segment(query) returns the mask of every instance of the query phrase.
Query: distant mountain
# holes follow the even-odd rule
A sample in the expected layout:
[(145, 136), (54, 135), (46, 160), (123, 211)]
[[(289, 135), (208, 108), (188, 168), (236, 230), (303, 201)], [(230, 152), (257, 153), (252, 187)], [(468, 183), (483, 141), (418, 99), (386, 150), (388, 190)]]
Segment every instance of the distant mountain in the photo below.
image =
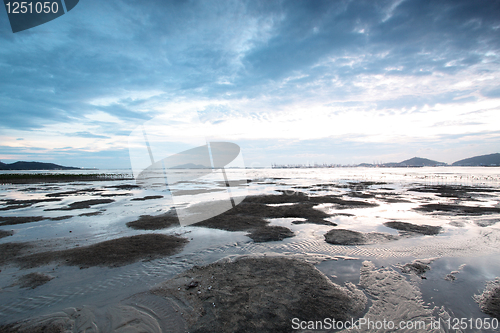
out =
[(20, 161), (9, 164), (0, 162), (0, 170), (76, 170), (81, 168), (63, 166), (52, 163), (33, 162)]
[(495, 153), (493, 154), (477, 156), (457, 161), (452, 164), (452, 166), (500, 166), (500, 153)]
[[(385, 167), (412, 167), (435, 166), (446, 166), (447, 164), (445, 163), (432, 160), (424, 158), (415, 157), (401, 162), (395, 162), (385, 163), (378, 166)], [(363, 166), (368, 167), (375, 166), (375, 165), (367, 163), (363, 163), (357, 166)]]
[(424, 158), (415, 157), (410, 159), (403, 161), (399, 163), (398, 162), (399, 166), (443, 166), (448, 165), (445, 163), (436, 161)]

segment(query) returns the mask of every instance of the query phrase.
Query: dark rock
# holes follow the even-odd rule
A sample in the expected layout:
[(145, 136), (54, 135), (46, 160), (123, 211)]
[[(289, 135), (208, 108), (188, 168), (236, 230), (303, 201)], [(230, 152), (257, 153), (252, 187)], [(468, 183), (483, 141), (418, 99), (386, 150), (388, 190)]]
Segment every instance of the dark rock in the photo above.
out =
[(400, 237), (384, 233), (374, 232), (369, 233), (365, 233), (344, 229), (333, 229), (324, 235), (325, 241), (331, 244), (338, 245), (364, 245), (371, 244), (382, 243), (399, 239)]
[(174, 210), (167, 213), (155, 216), (145, 215), (141, 215), (138, 220), (126, 223), (127, 227), (139, 230), (154, 230), (163, 229), (171, 227), (180, 225), (179, 220)]
[(193, 288), (197, 287), (199, 284), (199, 282), (197, 281), (191, 281), (187, 286), (186, 284), (186, 288), (187, 290)]
[(439, 234), (443, 227), (438, 226), (422, 225), (416, 225), (411, 223), (396, 221), (390, 221), (383, 224), (390, 228), (395, 229), (400, 231), (411, 232), (417, 233), (425, 235), (435, 235)]
[(500, 279), (497, 277), (495, 281), (488, 282), (485, 289), (481, 295), (475, 295), (474, 298), (479, 304), (481, 311), (491, 316), (500, 320)]
[(423, 277), (426, 272), (431, 269), (430, 264), (435, 259), (417, 259), (412, 262), (399, 267), (403, 273), (409, 274), (410, 273), (414, 273), (418, 276)]
[(285, 227), (279, 226), (265, 226), (256, 229), (246, 235), (249, 237), (255, 242), (282, 241), (284, 238), (293, 237), (294, 233), (289, 229)]
[(343, 229), (333, 229), (325, 234), (325, 239), (327, 243), (338, 245), (362, 245), (367, 243), (367, 240), (363, 233), (355, 231)]

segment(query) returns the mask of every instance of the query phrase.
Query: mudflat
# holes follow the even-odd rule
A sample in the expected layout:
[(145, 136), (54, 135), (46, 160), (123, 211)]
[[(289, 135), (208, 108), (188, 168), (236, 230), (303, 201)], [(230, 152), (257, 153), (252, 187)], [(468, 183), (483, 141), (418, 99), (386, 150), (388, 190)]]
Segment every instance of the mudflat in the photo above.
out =
[(88, 246), (79, 247), (63, 250), (34, 253), (35, 254), (26, 254), (26, 250), (33, 247), (30, 243), (8, 243), (0, 245), (0, 252), (2, 255), (0, 258), (0, 263), (14, 263), (26, 269), (46, 265), (55, 262), (73, 266), (79, 266), (82, 268), (94, 266), (103, 266), (114, 267), (129, 264), (141, 260), (150, 260), (178, 253), (188, 241), (187, 239), (171, 235), (151, 234), (144, 234), (128, 237), (124, 237), (102, 242)]
[(304, 261), (282, 257), (242, 257), (232, 261), (215, 263), (202, 267), (195, 267), (160, 285), (152, 290), (153, 294), (173, 299), (186, 321), (191, 332), (289, 332), (292, 324), (291, 318), (301, 318), (309, 320), (322, 320), (326, 318), (333, 318), (337, 320), (348, 321), (361, 315), (365, 309), (367, 302), (366, 296), (353, 285), (342, 287), (332, 282), (311, 264)]

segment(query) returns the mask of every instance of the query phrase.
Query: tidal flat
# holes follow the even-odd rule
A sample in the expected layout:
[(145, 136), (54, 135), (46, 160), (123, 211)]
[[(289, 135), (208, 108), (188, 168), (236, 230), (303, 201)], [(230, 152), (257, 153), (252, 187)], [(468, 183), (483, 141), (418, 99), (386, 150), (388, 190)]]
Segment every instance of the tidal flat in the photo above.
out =
[[(427, 324), (420, 332), (446, 332), (445, 325), (454, 318), (500, 319), (500, 257), (500, 168), (466, 168), (437, 167), (406, 169), (246, 169), (246, 179), (237, 180), (229, 192), (239, 203), (223, 213), (189, 225), (181, 225), (177, 212), (199, 215), (207, 201), (223, 201), (229, 190), (217, 177), (170, 184), (170, 191), (141, 188), (127, 176), (66, 178), (54, 176), (36, 176), (33, 182), (6, 177), (0, 191), (0, 332), (110, 332), (119, 331), (178, 332), (292, 331), (292, 320), (314, 321), (329, 318), (340, 320), (421, 320)], [(484, 330), (473, 327), (461, 331), (480, 332)], [(442, 323), (440, 330), (431, 325), (437, 321)]]

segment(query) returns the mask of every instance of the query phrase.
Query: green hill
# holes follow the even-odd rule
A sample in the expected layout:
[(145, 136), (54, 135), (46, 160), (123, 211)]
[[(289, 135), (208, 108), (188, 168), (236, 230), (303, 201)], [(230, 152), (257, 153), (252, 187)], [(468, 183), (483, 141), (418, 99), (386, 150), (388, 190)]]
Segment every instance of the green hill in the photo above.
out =
[(436, 161), (424, 158), (415, 157), (398, 163), (401, 166), (443, 166), (447, 164), (445, 163)]
[(390, 163), (384, 163), (383, 166), (386, 167), (414, 167), (433, 166), (443, 166), (448, 165), (445, 163), (436, 161), (424, 158), (414, 157), (413, 158), (397, 163), (394, 162)]
[(500, 153), (493, 153), (495, 154), (482, 155), (460, 160), (453, 163), (452, 166), (500, 166)]
[(0, 162), (0, 170), (76, 170), (81, 168), (63, 166), (52, 163), (33, 162), (20, 161), (9, 164)]

